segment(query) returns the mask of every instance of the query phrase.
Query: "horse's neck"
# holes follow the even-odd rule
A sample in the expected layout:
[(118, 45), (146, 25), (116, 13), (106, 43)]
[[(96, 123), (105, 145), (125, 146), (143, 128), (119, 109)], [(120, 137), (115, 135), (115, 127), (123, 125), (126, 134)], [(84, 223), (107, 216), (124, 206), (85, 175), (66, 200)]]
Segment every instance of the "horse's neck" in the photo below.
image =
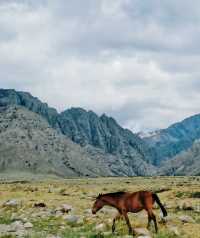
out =
[(117, 204), (116, 199), (113, 198), (109, 196), (105, 196), (104, 195), (103, 200), (105, 204), (103, 205), (108, 205), (113, 207), (117, 207)]

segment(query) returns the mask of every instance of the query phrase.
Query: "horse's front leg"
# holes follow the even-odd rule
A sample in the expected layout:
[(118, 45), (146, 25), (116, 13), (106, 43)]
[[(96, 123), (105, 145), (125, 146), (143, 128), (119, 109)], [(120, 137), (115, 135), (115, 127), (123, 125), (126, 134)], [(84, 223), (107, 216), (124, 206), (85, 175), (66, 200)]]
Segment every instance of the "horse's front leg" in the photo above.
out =
[(151, 228), (150, 227), (151, 222), (151, 218), (148, 214), (148, 220), (147, 229)]
[(153, 220), (155, 228), (156, 234), (158, 232), (158, 228), (157, 224), (156, 217), (153, 212), (152, 210), (148, 210), (148, 224), (150, 224), (149, 220), (150, 221)]
[(130, 236), (131, 235), (133, 235), (133, 230), (131, 226), (130, 221), (128, 217), (127, 212), (124, 212), (123, 215), (126, 221), (127, 226), (128, 226)]
[(115, 231), (115, 222), (121, 218), (121, 214), (119, 213), (114, 217), (112, 227), (112, 233), (116, 232)]

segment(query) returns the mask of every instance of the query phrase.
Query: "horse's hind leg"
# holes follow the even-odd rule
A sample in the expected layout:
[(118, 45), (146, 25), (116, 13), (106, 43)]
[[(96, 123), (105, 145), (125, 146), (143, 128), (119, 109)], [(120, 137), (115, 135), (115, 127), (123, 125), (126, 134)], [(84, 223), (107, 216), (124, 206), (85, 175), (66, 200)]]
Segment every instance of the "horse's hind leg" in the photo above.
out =
[(121, 218), (121, 214), (119, 212), (113, 220), (112, 229), (112, 233), (116, 232), (115, 231), (115, 222)]

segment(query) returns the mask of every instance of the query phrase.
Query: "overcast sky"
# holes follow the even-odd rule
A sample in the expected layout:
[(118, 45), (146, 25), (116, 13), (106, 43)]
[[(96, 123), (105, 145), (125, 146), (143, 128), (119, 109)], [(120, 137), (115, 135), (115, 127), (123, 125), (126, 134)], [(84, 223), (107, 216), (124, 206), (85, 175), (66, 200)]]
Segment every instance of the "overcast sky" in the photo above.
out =
[(200, 112), (200, 0), (194, 0), (62, 0), (0, 0), (0, 88), (13, 88), (17, 90), (27, 91), (61, 111), (72, 106), (90, 109), (99, 114), (104, 113), (114, 117), (122, 125), (135, 131), (163, 128), (186, 117)]

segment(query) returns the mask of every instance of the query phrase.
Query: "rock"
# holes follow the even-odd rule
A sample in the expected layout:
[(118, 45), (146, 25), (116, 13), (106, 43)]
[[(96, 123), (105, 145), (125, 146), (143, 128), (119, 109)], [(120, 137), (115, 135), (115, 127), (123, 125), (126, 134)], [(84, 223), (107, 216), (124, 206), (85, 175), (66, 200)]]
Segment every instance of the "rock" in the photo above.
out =
[(33, 228), (33, 224), (29, 222), (27, 222), (24, 224), (24, 228), (27, 229)]
[(73, 210), (73, 207), (70, 205), (66, 204), (62, 204), (60, 207), (56, 208), (56, 212), (59, 211), (63, 213), (68, 213)]
[(22, 202), (18, 200), (14, 199), (13, 199), (6, 201), (3, 205), (3, 206), (8, 207), (15, 207), (15, 208), (22, 205)]
[(192, 204), (190, 203), (192, 202), (187, 202), (189, 201), (185, 202), (187, 201), (183, 202), (181, 207), (183, 211), (184, 210), (194, 210), (194, 208)]
[(21, 230), (24, 230), (24, 226), (22, 222), (20, 221), (16, 221), (12, 223), (9, 225), (9, 230), (7, 231), (12, 232), (13, 232)]
[(98, 231), (104, 231), (106, 229), (106, 225), (103, 223), (99, 224), (98, 223), (95, 227), (95, 230)]
[(149, 230), (145, 228), (135, 228), (134, 231), (136, 234), (149, 237), (151, 236)]
[(184, 223), (194, 223), (195, 222), (193, 218), (191, 216), (185, 215), (181, 215), (183, 216), (179, 216), (179, 219)]
[(66, 215), (62, 217), (64, 218), (63, 219), (67, 221), (69, 223), (77, 223), (79, 219), (79, 217), (75, 215)]

